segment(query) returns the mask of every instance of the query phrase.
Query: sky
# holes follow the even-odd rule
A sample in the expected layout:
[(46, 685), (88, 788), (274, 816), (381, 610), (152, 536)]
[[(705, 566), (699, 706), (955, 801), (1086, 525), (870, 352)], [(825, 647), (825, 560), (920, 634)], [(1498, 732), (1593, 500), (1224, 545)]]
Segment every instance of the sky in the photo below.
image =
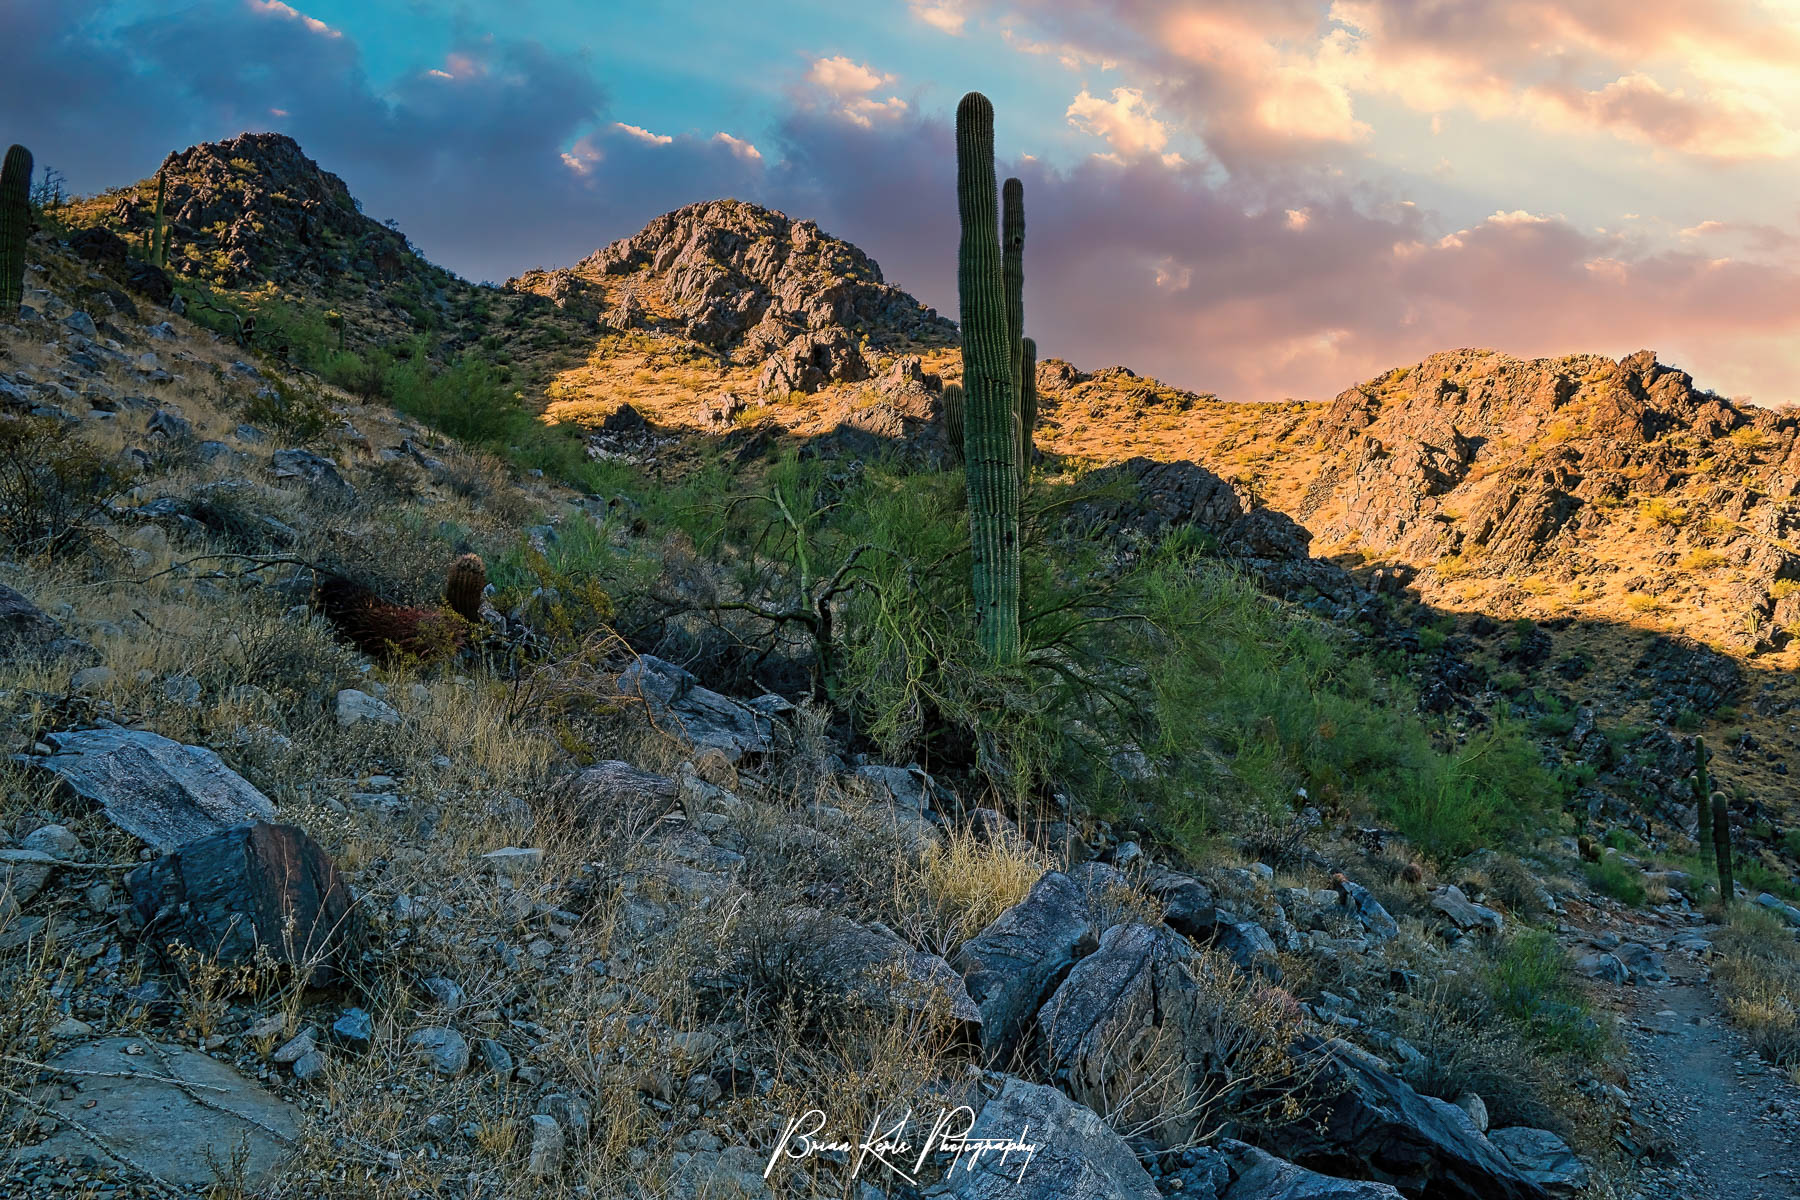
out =
[(1800, 402), (1800, 0), (805, 0), (782, 4), (735, 0), (0, 0), (0, 141), (21, 141), (83, 193), (148, 177), (167, 151), (249, 130), (288, 132), (379, 219), (392, 218), (426, 256), (477, 282), (570, 263), (681, 204), (730, 195), (812, 219), (874, 255), (889, 280), (955, 316), (954, 105), (971, 88), (995, 101), (1000, 172), (1025, 180), (1027, 325), (1041, 351), (1089, 369), (1116, 363), (1231, 400), (1319, 399), (1439, 349), (1486, 345), (1527, 357), (1653, 350), (1719, 393), (1770, 403)]

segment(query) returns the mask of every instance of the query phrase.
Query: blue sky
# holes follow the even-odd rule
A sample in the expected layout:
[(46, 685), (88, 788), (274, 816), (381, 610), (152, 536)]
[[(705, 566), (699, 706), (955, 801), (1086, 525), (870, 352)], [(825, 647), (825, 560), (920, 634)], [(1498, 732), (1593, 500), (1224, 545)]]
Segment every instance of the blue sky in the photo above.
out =
[(1235, 399), (1324, 398), (1359, 379), (1448, 346), (1487, 345), (1526, 355), (1655, 349), (1719, 391), (1779, 402), (1800, 397), (1800, 21), (1794, 0), (1179, 0), (894, 0), (663, 4), (391, 0), (0, 0), (0, 126), (85, 192), (147, 176), (166, 151), (248, 130), (283, 130), (436, 260), (476, 280), (568, 263), (679, 204), (730, 194), (810, 217), (873, 253), (890, 279), (953, 314), (955, 232), (949, 115), (962, 92), (977, 87), (995, 99), (1003, 169), (1027, 180), (1030, 322), (1045, 350), (1093, 367), (1113, 361)]

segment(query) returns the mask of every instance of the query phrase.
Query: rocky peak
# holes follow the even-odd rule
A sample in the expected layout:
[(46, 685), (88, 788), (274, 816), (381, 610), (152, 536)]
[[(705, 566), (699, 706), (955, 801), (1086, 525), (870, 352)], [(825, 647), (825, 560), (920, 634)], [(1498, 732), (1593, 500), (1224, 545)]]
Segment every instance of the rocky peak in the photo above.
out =
[(690, 205), (655, 218), (635, 235), (611, 243), (567, 270), (529, 273), (507, 283), (510, 289), (547, 295), (561, 306), (591, 308), (612, 329), (649, 328), (679, 334), (748, 365), (767, 364), (760, 384), (765, 391), (812, 391), (826, 383), (864, 379), (870, 373), (860, 345), (883, 348), (949, 344), (956, 337), (954, 325), (883, 279), (879, 266), (856, 246), (823, 232), (817, 224), (745, 202), (723, 199)]
[[(322, 285), (344, 275), (369, 284), (392, 282), (430, 269), (409, 247), (403, 235), (361, 214), (343, 179), (314, 163), (291, 137), (275, 133), (245, 133), (224, 141), (199, 144), (169, 155), (162, 164), (165, 186), (164, 215), (170, 241), (170, 268), (233, 287), (266, 279), (285, 285)], [(120, 192), (107, 215), (109, 225), (140, 237), (152, 225), (157, 183), (154, 176)]]

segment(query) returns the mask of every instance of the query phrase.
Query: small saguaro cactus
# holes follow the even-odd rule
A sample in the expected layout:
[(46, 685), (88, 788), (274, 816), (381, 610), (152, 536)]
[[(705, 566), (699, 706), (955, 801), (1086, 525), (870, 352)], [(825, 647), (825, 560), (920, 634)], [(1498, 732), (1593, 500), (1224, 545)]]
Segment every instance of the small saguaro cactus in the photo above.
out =
[(166, 166), (158, 170), (150, 250), (150, 262), (158, 268), (166, 268), (167, 250), (164, 217)]
[(942, 396), (945, 435), (950, 456), (953, 462), (959, 465), (964, 461), (964, 392), (961, 384), (951, 383), (944, 386)]
[(1711, 798), (1712, 838), (1714, 844), (1722, 903), (1728, 907), (1732, 904), (1735, 897), (1728, 804), (1723, 792), (1714, 792)]
[(972, 585), (979, 642), (993, 659), (1006, 664), (1019, 658), (1019, 470), (1016, 414), (1018, 393), (1013, 361), (997, 215), (992, 104), (982, 93), (970, 92), (960, 101), (956, 115), (958, 204), (961, 232), (958, 273), (963, 358), (965, 451), (971, 537)]
[(30, 182), (33, 170), (33, 156), (24, 146), (15, 144), (10, 147), (0, 168), (0, 317), (16, 318), (22, 304), (26, 246), (31, 225)]
[(1707, 766), (1710, 756), (1703, 737), (1697, 735), (1692, 740), (1695, 771), (1691, 781), (1697, 812), (1696, 837), (1699, 844), (1703, 847), (1711, 841), (1711, 789)]

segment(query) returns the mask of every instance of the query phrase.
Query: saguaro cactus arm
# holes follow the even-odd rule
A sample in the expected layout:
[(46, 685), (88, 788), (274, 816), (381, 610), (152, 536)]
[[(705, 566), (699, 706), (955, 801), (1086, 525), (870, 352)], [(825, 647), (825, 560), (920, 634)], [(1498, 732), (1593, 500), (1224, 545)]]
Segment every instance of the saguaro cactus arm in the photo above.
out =
[(1038, 396), (1036, 382), (1037, 348), (1034, 339), (1023, 337), (1020, 382), (1020, 446), (1021, 450), (1020, 467), (1022, 480), (1029, 474), (1034, 447), (1033, 434), (1038, 419)]

